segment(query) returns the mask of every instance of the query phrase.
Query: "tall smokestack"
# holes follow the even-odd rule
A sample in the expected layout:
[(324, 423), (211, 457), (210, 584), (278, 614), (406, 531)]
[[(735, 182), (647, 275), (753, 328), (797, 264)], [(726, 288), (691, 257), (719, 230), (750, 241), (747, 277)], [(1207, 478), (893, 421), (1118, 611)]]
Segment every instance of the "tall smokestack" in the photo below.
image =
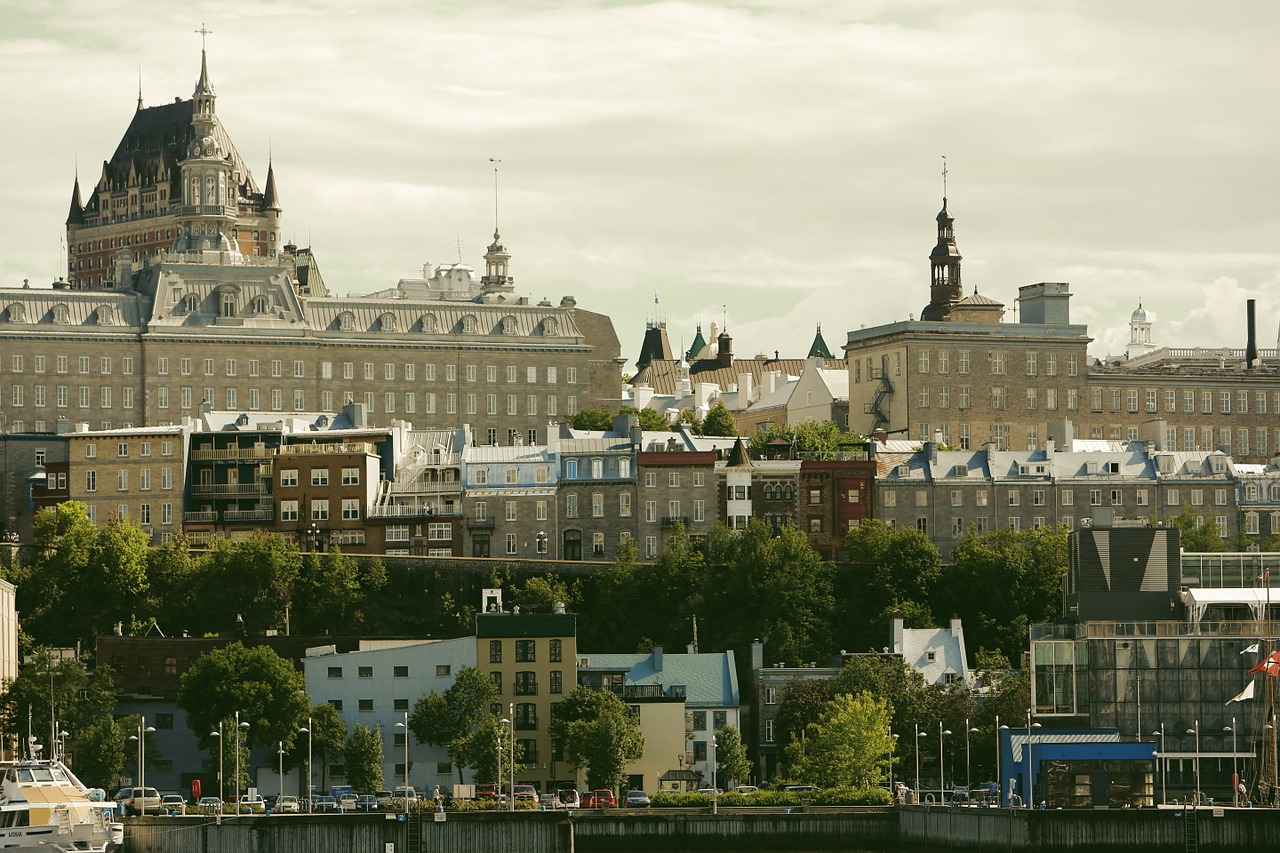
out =
[(1258, 358), (1258, 353), (1256, 339), (1255, 316), (1256, 300), (1251, 298), (1247, 300), (1247, 329), (1246, 364), (1249, 369), (1253, 368)]

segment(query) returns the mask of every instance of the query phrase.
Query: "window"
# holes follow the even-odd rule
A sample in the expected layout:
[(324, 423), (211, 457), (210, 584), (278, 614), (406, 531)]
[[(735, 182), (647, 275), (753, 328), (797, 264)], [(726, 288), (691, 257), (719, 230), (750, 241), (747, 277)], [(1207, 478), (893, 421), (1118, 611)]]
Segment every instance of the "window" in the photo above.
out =
[(329, 469), (325, 468), (321, 469), (311, 469), (311, 486), (327, 486), (329, 483)]
[(281, 487), (294, 487), (298, 486), (298, 469), (286, 469), (281, 471)]
[(506, 553), (509, 555), (513, 555), (517, 554), (517, 537), (515, 533), (506, 533)]
[(313, 499), (311, 505), (311, 516), (312, 520), (327, 520), (329, 517), (329, 501), (326, 499)]
[(548, 658), (549, 662), (557, 663), (562, 662), (563, 649), (562, 646), (562, 640), (557, 638), (553, 638), (549, 640), (549, 653)]
[(510, 522), (517, 520), (517, 501), (505, 501), (505, 519)]
[(283, 500), (280, 504), (281, 510), (280, 521), (294, 521), (298, 520), (299, 508), (299, 500)]
[(502, 640), (490, 640), (489, 653), (489, 663), (502, 663), (503, 659), (502, 652)]
[(514, 695), (521, 696), (530, 696), (537, 695), (537, 689), (536, 672), (530, 671), (519, 671), (515, 673), (514, 691)]
[(360, 503), (358, 499), (344, 499), (342, 501), (342, 518), (345, 520), (358, 520), (360, 517)]
[(373, 678), (373, 667), (369, 666), (358, 666), (358, 678)]
[(373, 703), (373, 699), (369, 698), (358, 699), (358, 711), (366, 713), (372, 712), (374, 710)]
[(516, 640), (516, 662), (532, 662), (536, 661), (536, 651), (535, 640), (527, 639), (525, 640)]

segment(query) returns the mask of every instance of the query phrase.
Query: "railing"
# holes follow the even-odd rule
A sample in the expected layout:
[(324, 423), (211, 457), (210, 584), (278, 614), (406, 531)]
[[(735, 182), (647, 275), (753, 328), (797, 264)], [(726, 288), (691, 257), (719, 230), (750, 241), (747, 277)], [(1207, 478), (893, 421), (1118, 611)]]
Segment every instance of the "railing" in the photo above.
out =
[(227, 522), (238, 521), (270, 521), (274, 519), (274, 509), (270, 507), (245, 510), (235, 510), (229, 509), (224, 511), (223, 516), (223, 520)]
[(1214, 636), (1249, 638), (1262, 636), (1266, 631), (1266, 622), (1246, 620), (1201, 621), (1198, 625), (1180, 620), (1160, 620), (1156, 621), (1118, 622), (1089, 621), (1072, 625), (1034, 625), (1031, 630), (1031, 640), (1079, 640), (1104, 638), (1147, 637)]
[(376, 455), (375, 445), (370, 442), (333, 442), (335, 443), (296, 444), (279, 447), (278, 455), (282, 456), (295, 455), (317, 455), (350, 454), (354, 453)]
[(251, 460), (272, 458), (276, 448), (261, 446), (253, 448), (196, 449), (191, 452), (192, 461), (215, 461), (238, 460)]
[(665, 527), (672, 527), (678, 524), (688, 527), (690, 526), (690, 517), (686, 516), (663, 516), (661, 519), (661, 525)]
[(218, 512), (211, 510), (209, 511), (201, 511), (183, 512), (183, 519), (184, 523), (209, 523), (216, 522), (218, 518)]
[(192, 495), (206, 496), (231, 495), (262, 495), (269, 494), (268, 484), (261, 482), (256, 483), (238, 484), (192, 484), (191, 489)]
[(442, 514), (436, 507), (391, 504), (391, 505), (375, 506), (368, 511), (368, 518), (399, 518), (428, 517)]
[(396, 494), (461, 494), (463, 484), (459, 481), (452, 482), (427, 483), (411, 482), (391, 482), (389, 491)]

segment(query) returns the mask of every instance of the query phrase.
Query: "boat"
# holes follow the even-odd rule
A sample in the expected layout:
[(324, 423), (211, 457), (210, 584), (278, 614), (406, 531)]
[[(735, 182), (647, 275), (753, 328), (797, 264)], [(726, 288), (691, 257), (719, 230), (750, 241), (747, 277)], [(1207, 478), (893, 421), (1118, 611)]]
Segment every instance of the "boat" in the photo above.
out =
[(0, 848), (6, 853), (111, 853), (123, 847), (123, 825), (115, 815), (116, 803), (94, 798), (84, 784), (59, 760), (21, 759), (0, 762), (3, 781), (0, 790)]

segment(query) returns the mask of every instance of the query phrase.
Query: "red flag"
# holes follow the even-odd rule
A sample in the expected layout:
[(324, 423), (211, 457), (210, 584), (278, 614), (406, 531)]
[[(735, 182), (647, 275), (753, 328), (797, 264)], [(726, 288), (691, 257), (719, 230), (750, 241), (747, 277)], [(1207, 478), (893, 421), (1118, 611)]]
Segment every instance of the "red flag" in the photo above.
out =
[(1255, 674), (1261, 672), (1265, 672), (1269, 675), (1274, 676), (1280, 675), (1280, 649), (1257, 664), (1248, 671), (1249, 674)]

